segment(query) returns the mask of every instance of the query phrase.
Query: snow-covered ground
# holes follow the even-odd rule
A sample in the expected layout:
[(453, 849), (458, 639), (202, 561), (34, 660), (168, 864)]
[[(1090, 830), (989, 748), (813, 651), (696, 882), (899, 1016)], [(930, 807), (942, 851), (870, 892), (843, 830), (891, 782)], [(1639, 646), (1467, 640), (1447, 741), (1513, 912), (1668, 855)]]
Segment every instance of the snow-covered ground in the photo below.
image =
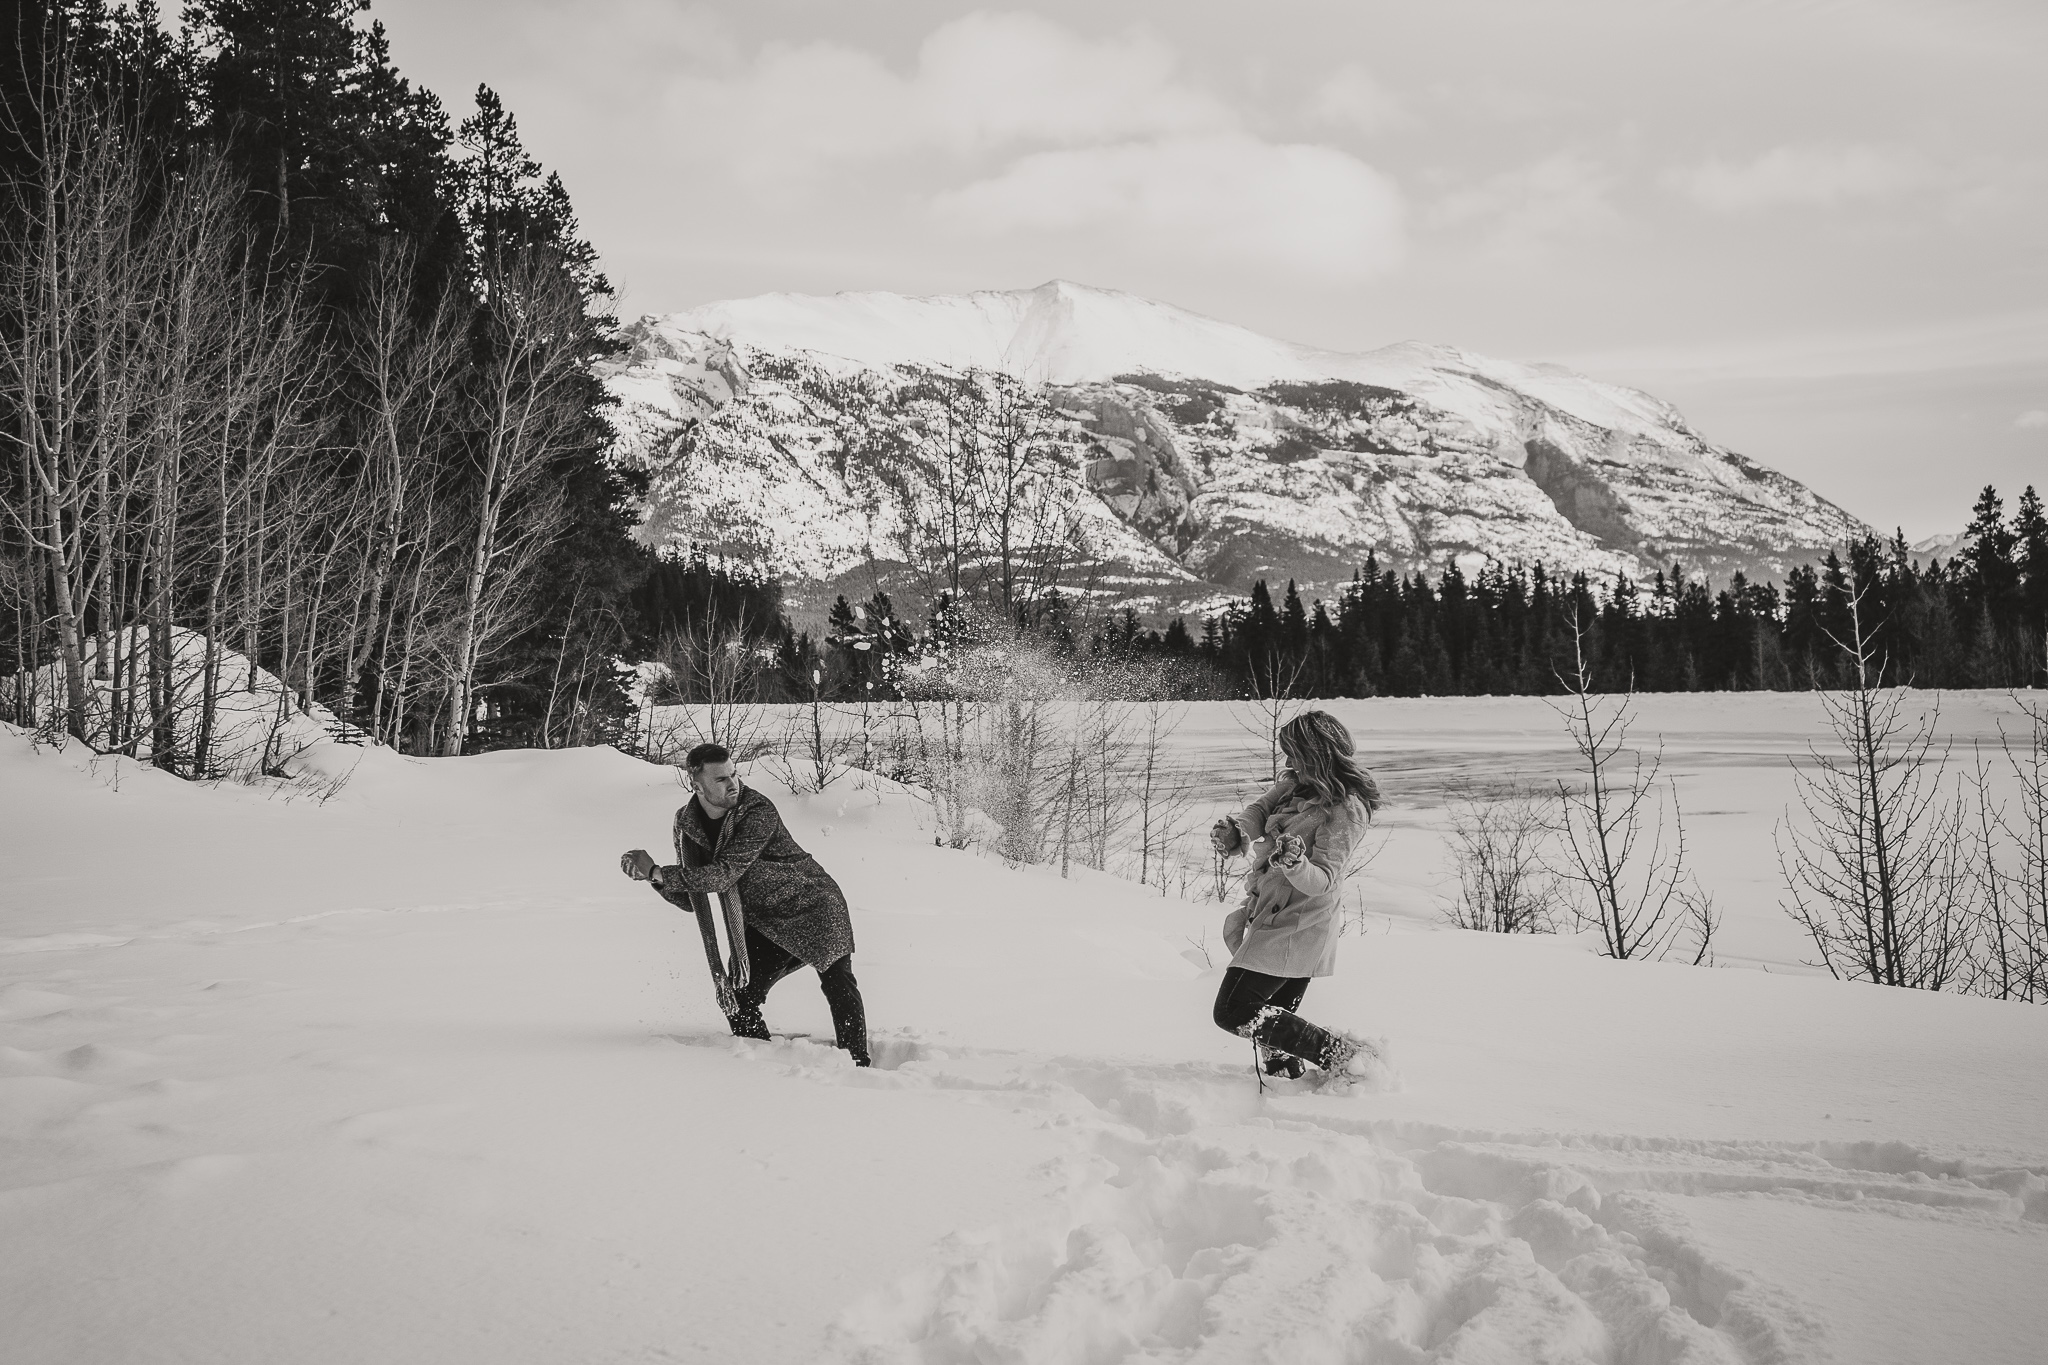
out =
[[(1369, 918), (1304, 1004), (1313, 1019), (1389, 1038), (1398, 1082), (1342, 1094), (1256, 1091), (1245, 1046), (1208, 1022), (1217, 975), (1194, 945), (1222, 913), (1091, 873), (1070, 880), (933, 845), (914, 797), (874, 778), (795, 798), (756, 777), (850, 894), (879, 1066), (864, 1072), (808, 1039), (743, 1044), (724, 1036), (692, 924), (616, 870), (622, 848), (663, 848), (682, 791), (672, 774), (603, 749), (422, 761), (320, 741), (293, 762), (349, 779), (320, 803), (273, 785), (203, 787), (0, 731), (0, 1351), (15, 1362), (603, 1362), (2038, 1361), (2048, 1321), (2048, 1010), (1839, 983), (1799, 972), (1608, 962), (1573, 938), (1493, 938), (1430, 926), (1448, 779), (1552, 765), (1560, 742), (1540, 702), (1340, 703), (1389, 788), (1388, 847), (1365, 873)], [(1642, 698), (1646, 731), (1661, 731), (1740, 962), (1797, 963), (1776, 907), (1769, 831), (1787, 792), (1783, 760), (1814, 732), (1810, 698)], [(775, 1028), (830, 1036), (808, 971), (769, 998)], [(1220, 709), (1186, 733), (1230, 785), (1247, 765)], [(1960, 734), (1995, 727), (1997, 700), (1957, 698), (1944, 713)]]

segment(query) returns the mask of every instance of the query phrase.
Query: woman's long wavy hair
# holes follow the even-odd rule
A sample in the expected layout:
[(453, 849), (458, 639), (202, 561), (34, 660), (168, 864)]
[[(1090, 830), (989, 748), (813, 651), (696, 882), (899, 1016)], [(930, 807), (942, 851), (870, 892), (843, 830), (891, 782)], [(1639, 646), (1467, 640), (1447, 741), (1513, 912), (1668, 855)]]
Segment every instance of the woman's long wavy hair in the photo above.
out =
[(1373, 775), (1354, 760), (1355, 746), (1347, 727), (1327, 711), (1311, 710), (1294, 717), (1279, 732), (1279, 742), (1290, 759), (1296, 782), (1322, 804), (1338, 804), (1348, 796), (1357, 796), (1370, 815), (1381, 806), (1381, 794)]

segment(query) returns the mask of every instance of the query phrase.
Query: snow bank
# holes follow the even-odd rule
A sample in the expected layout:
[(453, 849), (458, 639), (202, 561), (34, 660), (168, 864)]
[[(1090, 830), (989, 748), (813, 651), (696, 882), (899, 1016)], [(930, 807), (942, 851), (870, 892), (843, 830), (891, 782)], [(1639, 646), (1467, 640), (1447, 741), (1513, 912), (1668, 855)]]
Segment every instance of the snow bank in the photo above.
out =
[[(737, 1043), (716, 1015), (693, 926), (615, 869), (624, 847), (663, 848), (682, 791), (672, 774), (603, 749), (417, 761), (375, 750), (325, 805), (181, 783), (139, 765), (36, 750), (10, 730), (0, 745), (0, 1284), (10, 1360), (407, 1361), (1509, 1361), (2033, 1360), (2048, 1320), (2037, 1286), (2048, 1269), (2048, 1011), (1755, 972), (1607, 962), (1566, 941), (1486, 938), (1375, 915), (1304, 1004), (1319, 1022), (1391, 1036), (1402, 1085), (1337, 1094), (1253, 1085), (1245, 1044), (1208, 1023), (1217, 974), (1190, 945), (1220, 914), (1098, 875), (1069, 880), (932, 845), (914, 799), (865, 778), (799, 798), (759, 781), (850, 894), (879, 1066), (862, 1072), (810, 1038)], [(825, 1005), (806, 972), (769, 998), (773, 1027), (829, 1038)]]
[[(297, 692), (232, 648), (215, 644), (209, 683), (207, 636), (183, 627), (171, 627), (168, 670), (171, 726), (181, 767), (190, 769), (210, 686), (213, 707), (206, 765), (208, 777), (256, 783), (296, 778), (301, 790), (326, 794), (343, 783), (368, 735), (317, 702), (303, 705)], [(98, 750), (150, 758), (153, 740), (147, 677), (151, 629), (137, 626), (111, 632), (103, 643), (96, 637), (84, 641), (86, 731)], [(0, 709), (12, 716), (32, 716), (39, 731), (63, 743), (65, 695), (61, 666), (55, 663), (0, 679)]]

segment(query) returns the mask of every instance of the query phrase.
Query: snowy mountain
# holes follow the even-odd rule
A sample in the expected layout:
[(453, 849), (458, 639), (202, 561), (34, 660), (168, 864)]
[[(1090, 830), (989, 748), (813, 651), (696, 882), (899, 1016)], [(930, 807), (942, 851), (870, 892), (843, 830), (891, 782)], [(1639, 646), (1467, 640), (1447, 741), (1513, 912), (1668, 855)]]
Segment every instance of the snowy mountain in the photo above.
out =
[(1923, 564), (1931, 560), (1937, 559), (1945, 561), (1953, 559), (1959, 552), (1967, 548), (1971, 540), (1970, 533), (1966, 530), (1957, 532), (1936, 534), (1912, 543), (1910, 549), (1914, 562)]
[(751, 561), (791, 580), (822, 582), (911, 560), (918, 489), (930, 476), (929, 380), (981, 371), (1013, 376), (1036, 409), (1036, 429), (1069, 484), (1094, 589), (1151, 608), (1171, 608), (1288, 577), (1322, 590), (1349, 578), (1371, 550), (1384, 568), (1475, 567), (1487, 559), (1637, 575), (1673, 561), (1723, 580), (1736, 569), (1769, 579), (1867, 530), (1863, 523), (1793, 480), (1702, 439), (1668, 402), (1557, 367), (1498, 361), (1445, 346), (1408, 342), (1361, 354), (1314, 350), (1132, 295), (1056, 281), (1033, 289), (915, 299), (887, 293), (767, 295), (634, 322), (608, 382), (620, 400), (621, 460), (653, 476), (645, 533), (654, 544), (688, 544)]

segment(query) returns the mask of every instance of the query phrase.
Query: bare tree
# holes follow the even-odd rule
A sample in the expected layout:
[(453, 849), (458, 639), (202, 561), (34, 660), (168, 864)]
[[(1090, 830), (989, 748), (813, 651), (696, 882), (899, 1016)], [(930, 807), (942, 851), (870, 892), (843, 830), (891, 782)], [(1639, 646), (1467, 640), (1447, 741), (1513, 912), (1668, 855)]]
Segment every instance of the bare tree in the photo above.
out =
[[(304, 276), (266, 252), (239, 211), (246, 188), (206, 153), (160, 161), (136, 111), (69, 69), (63, 32), (40, 46), (51, 60), (25, 75), (33, 114), (3, 111), (23, 140), (0, 216), (0, 411), (6, 414), (0, 486), (0, 553), (20, 589), (0, 603), (20, 621), (15, 713), (49, 713), (76, 738), (194, 776), (234, 767), (229, 733), (264, 732), (272, 766), (285, 734), (328, 699), (379, 737), (456, 753), (502, 701), (490, 665), (534, 636), (535, 571), (564, 521), (561, 472), (595, 440), (588, 359), (598, 342), (571, 264), (514, 248), (479, 265), (480, 317), (462, 283), (422, 308), (412, 262), (396, 248), (369, 272), (367, 295), (340, 315), (310, 307)], [(543, 734), (581, 733), (594, 714), (584, 695), (617, 624), (577, 600), (557, 651)], [(357, 732), (322, 715), (337, 737)], [(327, 330), (344, 313), (348, 334)]]
[(529, 247), (492, 260), (483, 308), (486, 342), (477, 370), (472, 410), (477, 431), (465, 525), (471, 535), (449, 684), (447, 727), (442, 739), (443, 754), (461, 754), (476, 717), (476, 677), (480, 663), (522, 624), (532, 571), (564, 522), (561, 491), (548, 475), (581, 437), (585, 301), (572, 275), (552, 252)]
[[(38, 621), (51, 620), (64, 728), (84, 743), (140, 755), (173, 772), (212, 770), (222, 652), (238, 590), (253, 679), (256, 632), (267, 602), (256, 577), (238, 568), (263, 561), (264, 519), (249, 514), (252, 451), (275, 473), (280, 451), (301, 456), (309, 445), (304, 417), (319, 373), (299, 280), (290, 273), (249, 271), (250, 237), (237, 209), (239, 190), (219, 161), (202, 156), (177, 170), (148, 162), (134, 129), (72, 78), (60, 44), (53, 62), (30, 75), (38, 112), (26, 176), (8, 185), (9, 204), (0, 217), (0, 286), (11, 321), (0, 337), (0, 383), (16, 453), (4, 523), (36, 560)], [(196, 668), (181, 651), (187, 621), (206, 634)]]
[[(543, 747), (569, 747), (600, 742), (600, 733), (611, 724), (594, 711), (587, 692), (603, 671), (601, 660), (616, 660), (626, 646), (627, 630), (615, 606), (593, 609), (588, 603), (585, 578), (580, 574), (560, 633), (540, 730)], [(567, 669), (572, 646), (578, 655), (574, 670)], [(565, 671), (570, 685), (570, 695), (564, 696)]]
[(1172, 862), (1171, 851), (1192, 831), (1191, 803), (1194, 787), (1193, 774), (1170, 762), (1170, 740), (1188, 713), (1186, 704), (1154, 698), (1140, 703), (1142, 712), (1133, 749), (1131, 778), (1137, 809), (1139, 883), (1159, 886), (1162, 896), (1167, 892)]
[(986, 376), (978, 418), (980, 455), (974, 468), (979, 482), (975, 492), (979, 539), (990, 565), (990, 596), (1009, 620), (1056, 588), (1076, 544), (1078, 483), (1071, 472), (1058, 469), (1059, 448), (1043, 409), (1018, 380), (1006, 375)]
[(1010, 627), (1032, 616), (1080, 552), (1080, 483), (1067, 466), (1057, 428), (1043, 405), (1014, 377), (970, 369), (961, 375), (931, 374), (906, 389), (899, 400), (911, 436), (908, 450), (862, 450), (869, 458), (901, 457), (875, 472), (894, 502), (901, 557), (918, 569), (928, 598), (947, 597), (980, 608)]
[(1777, 843), (1791, 902), (1787, 910), (1806, 929), (1827, 969), (1839, 978), (1926, 989), (1942, 989), (1966, 968), (1968, 871), (1962, 803), (1945, 800), (1941, 780), (1947, 750), (1936, 748), (1937, 704), (1909, 716), (1907, 689), (1879, 685), (1884, 663), (1863, 625), (1860, 593), (1849, 598), (1850, 637), (1834, 640), (1852, 667), (1846, 689), (1818, 694), (1837, 747), (1810, 749), (1811, 763), (1793, 766), (1802, 822), (1780, 821)]
[(1306, 659), (1288, 657), (1275, 647), (1262, 667), (1254, 667), (1250, 673), (1250, 697), (1230, 704), (1231, 714), (1238, 724), (1254, 741), (1257, 756), (1268, 761), (1270, 780), (1278, 780), (1283, 758), (1278, 736), (1302, 705), (1297, 690), (1306, 667)]
[(763, 715), (760, 699), (761, 681), (769, 666), (744, 610), (732, 617), (722, 616), (714, 601), (702, 614), (686, 615), (679, 627), (665, 635), (656, 653), (667, 680), (652, 699), (678, 707), (678, 723), (669, 736), (671, 749), (679, 737), (691, 744), (720, 743), (741, 760), (751, 757), (759, 744)]
[(403, 554), (416, 547), (422, 528), (422, 504), (433, 495), (434, 472), (451, 440), (467, 327), (465, 300), (451, 285), (437, 297), (424, 321), (413, 308), (416, 263), (408, 247), (382, 246), (370, 277), (368, 296), (346, 348), (346, 360), (356, 377), (355, 436), (363, 455), (363, 491), (373, 513), (360, 599), (348, 634), (337, 709), (345, 717), (356, 716), (358, 687), (367, 662), (375, 657), (379, 694), (390, 688), (393, 665), (387, 651), (398, 606), (395, 589)]
[(823, 670), (815, 665), (809, 673), (807, 697), (787, 714), (781, 747), (772, 757), (775, 772), (794, 793), (822, 792), (837, 778), (841, 744), (823, 700)]
[(144, 173), (137, 141), (118, 117), (81, 96), (66, 59), (61, 56), (27, 72), (38, 109), (27, 174), (8, 187), (10, 201), (0, 216), (0, 257), (10, 324), (0, 331), (0, 378), (13, 421), (7, 434), (16, 451), (19, 494), (0, 500), (9, 523), (37, 561), (36, 572), (48, 589), (44, 618), (53, 623), (64, 731), (81, 742), (92, 742), (94, 697), (87, 678), (86, 615), (90, 603), (89, 542), (113, 515), (107, 477), (125, 442), (127, 424), (112, 422), (106, 398), (126, 398), (130, 328), (119, 325), (136, 302), (127, 264), (134, 261)]
[(1560, 813), (1558, 828), (1563, 847), (1560, 874), (1576, 893), (1569, 903), (1577, 921), (1598, 928), (1605, 954), (1618, 959), (1658, 958), (1668, 953), (1681, 929), (1691, 923), (1698, 939), (1694, 962), (1706, 960), (1716, 919), (1711, 903), (1685, 866), (1686, 847), (1682, 814), (1674, 790), (1667, 818), (1660, 792), (1661, 752), (1648, 758), (1627, 743), (1634, 710), (1632, 694), (1606, 695), (1597, 693), (1585, 649), (1583, 626), (1574, 617), (1572, 669), (1558, 673), (1568, 695), (1556, 708), (1564, 720), (1578, 757), (1578, 778), (1557, 782)]
[(957, 847), (984, 845), (1012, 863), (1036, 863), (1065, 849), (1069, 858), (1086, 829), (1090, 763), (1075, 740), (1077, 692), (1066, 666), (1024, 633), (1007, 631), (998, 622), (984, 622), (988, 633), (956, 643), (929, 668), (902, 680), (910, 695), (905, 711), (915, 731), (919, 766), (930, 787), (939, 841)]
[(2048, 705), (2014, 698), (2030, 721), (2027, 738), (2017, 743), (2002, 736), (2002, 747), (2019, 786), (2019, 802), (2003, 825), (2017, 853), (2016, 866), (2010, 874), (2016, 920), (2017, 951), (2024, 964), (2025, 999), (2048, 1003)]
[(1063, 777), (1057, 803), (1059, 830), (1057, 837), (1061, 876), (1068, 876), (1072, 861), (1105, 871), (1132, 818), (1135, 806), (1131, 778), (1133, 747), (1128, 733), (1130, 716), (1121, 698), (1084, 674), (1076, 678), (1057, 715), (1065, 731)]
[(1971, 992), (1998, 998), (2048, 1004), (2048, 706), (2013, 698), (2029, 722), (2029, 733), (2019, 741), (2000, 732), (2003, 764), (2017, 783), (2017, 802), (2011, 806), (1995, 803), (1992, 792), (1993, 765), (1980, 754), (1976, 765), (1972, 870), (1976, 885)]
[(897, 518), (903, 558), (920, 568), (927, 597), (936, 600), (944, 593), (956, 602), (966, 601), (979, 553), (976, 539), (977, 517), (974, 500), (981, 483), (977, 393), (971, 385), (941, 378), (914, 387), (907, 397), (915, 443), (914, 458), (883, 467), (882, 474), (897, 506)]

